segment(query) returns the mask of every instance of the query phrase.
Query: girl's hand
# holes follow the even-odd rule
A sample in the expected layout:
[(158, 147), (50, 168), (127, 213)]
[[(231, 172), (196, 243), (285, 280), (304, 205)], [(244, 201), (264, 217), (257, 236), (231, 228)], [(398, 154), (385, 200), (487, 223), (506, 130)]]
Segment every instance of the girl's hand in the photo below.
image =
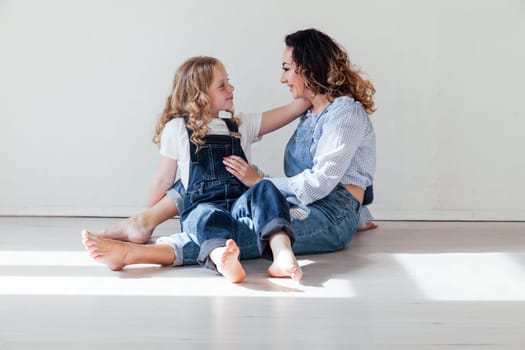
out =
[(250, 187), (254, 185), (258, 182), (262, 180), (262, 178), (255, 169), (248, 164), (245, 160), (238, 156), (223, 157), (223, 163), (225, 164), (226, 170), (240, 180), (245, 186)]

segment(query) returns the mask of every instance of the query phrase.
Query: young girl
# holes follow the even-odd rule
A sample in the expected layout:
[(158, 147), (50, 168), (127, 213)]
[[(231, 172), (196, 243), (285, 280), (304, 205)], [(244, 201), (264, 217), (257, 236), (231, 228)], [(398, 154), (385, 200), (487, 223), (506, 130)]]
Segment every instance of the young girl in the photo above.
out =
[[(249, 158), (250, 144), (258, 140), (259, 136), (274, 130), (291, 121), (307, 108), (308, 102), (300, 101), (260, 114), (226, 118), (219, 118), (219, 112), (226, 111), (233, 115), (233, 87), (221, 62), (211, 57), (193, 57), (184, 62), (176, 72), (171, 93), (157, 125), (154, 143), (160, 143), (161, 162), (150, 192), (150, 204), (156, 203), (173, 184), (178, 168), (182, 183), (187, 190), (184, 199), (184, 210), (181, 214), (182, 227), (185, 233), (186, 241), (179, 252), (166, 245), (145, 246), (104, 238), (83, 230), (83, 242), (93, 258), (116, 271), (132, 263), (186, 264), (196, 261), (184, 261), (184, 255), (193, 256), (199, 250), (197, 262), (222, 274), (231, 282), (242, 282), (246, 274), (238, 258), (248, 258), (260, 256), (274, 260), (269, 269), (269, 275), (276, 277), (290, 277), (295, 280), (301, 280), (302, 272), (291, 249), (294, 235), (290, 222), (288, 205), (284, 197), (270, 181), (263, 180), (246, 186), (226, 169), (223, 160), (235, 155), (245, 161)], [(243, 247), (252, 252), (255, 244), (259, 255), (242, 256)]]

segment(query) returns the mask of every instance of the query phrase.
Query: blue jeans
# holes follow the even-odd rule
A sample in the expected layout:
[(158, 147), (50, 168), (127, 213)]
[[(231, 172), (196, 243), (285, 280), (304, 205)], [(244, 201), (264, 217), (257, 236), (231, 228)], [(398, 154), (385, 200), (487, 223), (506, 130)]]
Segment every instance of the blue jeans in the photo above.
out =
[[(282, 231), (288, 235), (292, 243), (295, 239), (292, 226), (290, 225), (289, 208), (283, 196), (271, 182), (263, 180), (250, 188), (239, 197), (229, 209), (219, 203), (202, 203), (198, 205), (190, 212), (186, 216), (182, 226), (183, 233), (160, 238), (158, 242), (170, 244), (174, 249), (176, 257), (175, 265), (186, 265), (199, 263), (210, 269), (215, 269), (214, 264), (207, 258), (212, 250), (220, 246), (224, 246), (227, 239), (234, 239), (241, 251), (240, 258), (245, 259), (262, 257), (271, 260), (273, 256), (268, 241), (271, 235), (277, 232)], [(183, 201), (184, 189), (179, 180), (167, 193), (175, 202), (180, 211)]]
[(296, 240), (293, 247), (293, 251), (297, 254), (311, 254), (332, 252), (344, 249), (353, 237), (358, 227), (360, 205), (359, 201), (348, 192), (342, 185), (338, 185), (330, 194), (322, 199), (301, 208), (306, 211), (304, 218), (292, 218), (291, 223), (296, 236)]
[[(295, 237), (295, 241), (293, 245), (293, 251), (298, 255), (331, 252), (344, 249), (353, 237), (357, 229), (360, 207), (359, 203), (343, 186), (339, 185), (326, 197), (300, 209), (306, 214), (302, 218), (291, 217), (291, 224)], [(189, 265), (197, 263), (200, 248), (196, 234), (198, 222), (197, 217), (203, 214), (196, 211), (194, 218), (188, 217), (183, 232), (160, 238), (157, 242), (170, 245), (174, 249), (176, 260), (173, 265)], [(262, 256), (259, 247), (258, 237), (253, 234), (253, 222), (249, 217), (238, 220), (245, 225), (239, 225), (234, 238), (241, 250), (240, 259), (258, 258)], [(180, 210), (183, 204), (181, 200), (185, 190), (179, 180), (166, 194), (173, 199)], [(239, 207), (244, 207), (244, 204), (239, 203)]]

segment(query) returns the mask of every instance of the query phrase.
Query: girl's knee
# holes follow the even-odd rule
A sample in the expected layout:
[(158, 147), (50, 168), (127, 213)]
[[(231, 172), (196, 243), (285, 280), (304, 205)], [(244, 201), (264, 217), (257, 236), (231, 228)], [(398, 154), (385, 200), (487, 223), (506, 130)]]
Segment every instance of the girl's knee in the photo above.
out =
[(271, 194), (277, 194), (281, 195), (280, 191), (277, 188), (271, 181), (267, 180), (262, 180), (257, 183), (257, 184), (253, 186), (255, 191), (256, 191), (260, 193)]

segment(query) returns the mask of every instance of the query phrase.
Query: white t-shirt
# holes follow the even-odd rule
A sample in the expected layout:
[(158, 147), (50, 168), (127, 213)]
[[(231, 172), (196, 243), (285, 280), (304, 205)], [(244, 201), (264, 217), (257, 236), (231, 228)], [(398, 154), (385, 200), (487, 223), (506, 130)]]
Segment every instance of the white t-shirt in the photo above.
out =
[[(187, 189), (189, 178), (190, 149), (187, 131), (183, 118), (174, 118), (166, 124), (161, 134), (160, 151), (161, 155), (172, 159), (177, 160), (182, 183)], [(262, 118), (262, 113), (246, 114), (241, 114), (236, 116), (241, 119), (241, 123), (239, 127), (239, 132), (241, 135), (241, 146), (249, 163), (251, 158), (251, 144), (260, 140), (259, 134)], [(209, 129), (208, 134), (229, 135), (229, 131), (225, 122), (218, 118), (214, 118), (208, 124)]]

